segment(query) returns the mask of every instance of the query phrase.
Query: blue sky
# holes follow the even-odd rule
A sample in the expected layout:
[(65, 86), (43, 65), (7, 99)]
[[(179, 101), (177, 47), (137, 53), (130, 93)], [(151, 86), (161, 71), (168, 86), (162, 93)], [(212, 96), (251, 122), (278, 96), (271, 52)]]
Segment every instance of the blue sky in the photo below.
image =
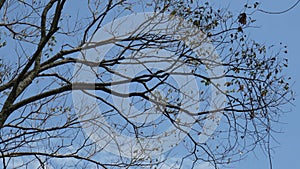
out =
[[(300, 40), (300, 22), (298, 22), (300, 15), (300, 4), (290, 11), (279, 15), (272, 15), (259, 12), (256, 13), (252, 16), (258, 21), (254, 24), (260, 28), (253, 28), (247, 31), (252, 38), (261, 43), (264, 43), (268, 46), (273, 44), (278, 46), (282, 42), (283, 44), (288, 46), (288, 53), (287, 57), (289, 60), (289, 66), (285, 72), (287, 76), (291, 76), (293, 84), (292, 85), (296, 95), (296, 100), (292, 103), (295, 105), (289, 105), (285, 106), (287, 111), (292, 110), (286, 114), (282, 115), (281, 124), (276, 124), (276, 128), (283, 132), (280, 134), (274, 134), (279, 144), (274, 143), (273, 162), (273, 169), (282, 169), (289, 168), (294, 169), (299, 168), (298, 159), (298, 154), (300, 151), (300, 146), (298, 143), (300, 139), (300, 133), (298, 130), (300, 126), (298, 119), (300, 119), (300, 115), (298, 113), (300, 110), (299, 104), (300, 95), (299, 97), (300, 89), (296, 87), (299, 86), (300, 74), (300, 66), (297, 65), (300, 63), (300, 58), (298, 55), (300, 52), (299, 38)], [(257, 149), (254, 153), (250, 153), (247, 158), (239, 162), (232, 164), (231, 168), (236, 169), (265, 169), (269, 168), (269, 164), (265, 155)], [(268, 11), (283, 11), (295, 4), (296, 0), (271, 0), (260, 0), (260, 9)], [(244, 4), (248, 1), (234, 0), (213, 0), (209, 3), (217, 7), (227, 7), (236, 15), (242, 12)], [(250, 3), (254, 1), (248, 2)]]
[[(259, 12), (255, 13), (256, 25), (260, 27), (249, 30), (249, 32), (252, 38), (262, 43), (278, 45), (281, 42), (288, 46), (288, 52), (289, 66), (285, 72), (287, 75), (292, 77), (293, 85), (293, 89), (296, 94), (296, 100), (293, 102), (294, 106), (290, 105), (286, 106), (286, 110), (291, 110), (290, 112), (282, 116), (281, 120), (282, 124), (275, 126), (283, 132), (283, 133), (275, 135), (279, 144), (272, 144), (276, 147), (273, 153), (273, 159), (274, 169), (282, 169), (289, 168), (294, 169), (299, 168), (298, 159), (300, 148), (299, 142), (300, 138), (300, 124), (298, 120), (300, 117), (299, 113), (300, 111), (300, 90), (299, 86), (300, 78), (300, 57), (298, 56), (300, 53), (300, 45), (299, 41), (300, 37), (300, 24), (299, 20), (300, 16), (300, 4), (290, 11), (279, 15), (271, 15)], [(268, 162), (266, 156), (264, 156), (262, 152), (257, 151), (257, 154), (250, 153), (247, 158), (232, 165), (232, 169), (264, 169), (268, 168)], [(297, 0), (260, 0), (260, 8), (269, 11), (281, 11), (286, 9), (293, 5)], [(246, 1), (236, 0), (224, 0), (220, 2), (220, 0), (209, 1), (216, 6), (227, 7), (229, 4), (229, 10), (236, 14), (240, 13)]]
[[(295, 101), (293, 102), (294, 106), (290, 105), (286, 106), (286, 110), (293, 110), (282, 116), (281, 120), (282, 124), (278, 127), (283, 133), (275, 135), (279, 144), (272, 144), (276, 147), (273, 153), (273, 169), (279, 169), (290, 168), (292, 169), (299, 168), (299, 157), (300, 147), (299, 143), (300, 135), (300, 125), (299, 121), (300, 117), (300, 100), (300, 90), (299, 86), (300, 78), (300, 45), (299, 41), (300, 37), (300, 24), (299, 20), (300, 16), (300, 4), (290, 11), (279, 15), (272, 15), (258, 12), (254, 15), (257, 20), (256, 25), (260, 26), (260, 28), (249, 30), (251, 37), (263, 43), (277, 45), (281, 42), (288, 46), (288, 53), (287, 57), (289, 60), (289, 66), (285, 73), (289, 76), (291, 76), (294, 83), (293, 88), (296, 94)], [(268, 168), (268, 161), (262, 153), (258, 152), (255, 154), (249, 154), (248, 158), (233, 165), (235, 169), (263, 169)], [(282, 11), (288, 8), (294, 4), (297, 0), (271, 0), (262, 0), (259, 8), (269, 11)], [(234, 1), (222, 1), (222, 4), (230, 4), (230, 10), (237, 12), (241, 11), (243, 4), (247, 1), (232, 0)], [(220, 3), (215, 0), (211, 2), (219, 5)]]
[[(278, 15), (271, 15), (258, 12), (254, 15), (257, 21), (255, 25), (260, 27), (258, 28), (254, 28), (249, 30), (251, 37), (259, 42), (269, 45), (279, 45), (280, 42), (288, 46), (288, 52), (289, 66), (286, 72), (287, 75), (292, 77), (294, 82), (293, 87), (296, 94), (300, 93), (299, 85), (300, 76), (298, 72), (300, 73), (300, 66), (298, 66), (300, 59), (297, 55), (300, 53), (300, 48), (299, 44), (300, 34), (298, 31), (300, 27), (300, 22), (296, 22), (300, 16), (300, 5), (286, 13)], [(283, 133), (275, 135), (280, 144), (272, 144), (276, 147), (273, 153), (273, 159), (274, 169), (294, 168), (298, 168), (298, 152), (300, 152), (300, 148), (298, 141), (300, 138), (300, 134), (298, 130), (299, 124), (298, 119), (300, 119), (300, 115), (298, 113), (300, 110), (298, 106), (300, 97), (296, 95), (296, 100), (294, 103), (295, 106), (289, 105), (285, 107), (288, 110), (292, 109), (292, 111), (282, 116), (281, 120), (282, 124), (275, 126), (283, 132)], [(232, 164), (232, 169), (266, 169), (269, 167), (267, 157), (262, 152), (256, 151), (256, 153), (250, 153), (247, 158), (239, 162)], [(287, 9), (295, 3), (295, 0), (271, 0), (262, 0), (259, 8), (269, 11), (281, 11)], [(242, 11), (244, 4), (248, 1), (234, 0), (214, 0), (209, 2), (218, 7), (228, 7), (236, 15)]]

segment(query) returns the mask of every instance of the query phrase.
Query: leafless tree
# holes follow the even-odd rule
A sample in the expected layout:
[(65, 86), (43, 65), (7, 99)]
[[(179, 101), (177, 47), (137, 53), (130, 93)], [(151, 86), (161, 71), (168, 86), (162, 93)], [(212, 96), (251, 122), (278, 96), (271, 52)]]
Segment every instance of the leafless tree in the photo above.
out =
[(287, 51), (284, 45), (274, 46), (261, 44), (250, 38), (247, 32), (256, 23), (251, 14), (260, 11), (258, 3), (245, 5), (243, 12), (236, 14), (232, 13), (225, 8), (218, 9), (207, 3), (177, 0), (128, 1), (124, 0), (89, 0), (85, 1), (57, 0), (0, 0), (0, 56), (0, 97), (1, 101), (0, 124), (0, 155), (2, 168), (23, 168), (27, 167), (48, 168), (144, 168), (198, 168), (200, 163), (216, 168), (241, 160), (249, 152), (255, 151), (258, 146), (265, 151), (272, 167), (271, 159), (273, 124), (279, 123), (279, 117), (283, 113), (282, 106), (290, 102), (293, 95), (289, 85), (289, 78), (282, 72), (288, 63), (284, 56)]

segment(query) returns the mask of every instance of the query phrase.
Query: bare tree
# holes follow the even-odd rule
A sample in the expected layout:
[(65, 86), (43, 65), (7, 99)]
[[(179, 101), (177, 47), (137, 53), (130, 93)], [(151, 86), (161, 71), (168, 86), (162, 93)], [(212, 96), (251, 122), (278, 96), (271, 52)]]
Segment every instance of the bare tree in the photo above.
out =
[(207, 3), (199, 3), (191, 1), (171, 0), (158, 1), (94, 0), (82, 1), (52, 0), (1, 0), (0, 5), (0, 47), (1, 53), (0, 68), (0, 90), (1, 94), (0, 131), (1, 168), (19, 168), (28, 167), (47, 168), (51, 166), (55, 168), (152, 168), (199, 168), (200, 165), (215, 168), (240, 160), (248, 153), (259, 147), (266, 151), (272, 169), (271, 159), (273, 124), (279, 123), (279, 117), (283, 113), (282, 106), (290, 102), (293, 95), (287, 79), (282, 72), (287, 65), (287, 59), (283, 57), (287, 51), (284, 45), (277, 47), (261, 44), (248, 37), (247, 30), (251, 28), (255, 21), (251, 14), (260, 11), (258, 3), (245, 5), (242, 13), (234, 14), (226, 9), (218, 9)]

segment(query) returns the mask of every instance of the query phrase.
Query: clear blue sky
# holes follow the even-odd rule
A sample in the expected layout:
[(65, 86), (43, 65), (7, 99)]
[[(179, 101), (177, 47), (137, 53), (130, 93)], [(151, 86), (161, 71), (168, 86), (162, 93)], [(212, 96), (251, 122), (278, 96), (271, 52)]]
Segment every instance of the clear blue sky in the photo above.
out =
[[(251, 37), (262, 43), (279, 45), (280, 41), (288, 46), (288, 52), (289, 66), (285, 73), (293, 78), (291, 79), (294, 81), (293, 88), (296, 94), (296, 100), (293, 102), (295, 106), (290, 105), (286, 106), (287, 110), (291, 109), (292, 111), (282, 116), (281, 121), (284, 123), (276, 127), (283, 131), (283, 133), (275, 135), (280, 144), (274, 144), (275, 148), (273, 154), (273, 161), (274, 169), (296, 169), (300, 168), (298, 162), (299, 160), (300, 146), (299, 142), (300, 138), (300, 113), (300, 87), (300, 63), (300, 39), (300, 4), (287, 13), (276, 15), (271, 15), (257, 12), (254, 17), (257, 20), (256, 25), (260, 26), (260, 28), (252, 29), (250, 31)], [(268, 162), (266, 157), (260, 151), (255, 154), (249, 154), (247, 158), (242, 161), (233, 164), (233, 169), (268, 169)], [(261, 3), (260, 8), (269, 11), (281, 11), (287, 9), (298, 0), (256, 0)], [(245, 0), (211, 0), (210, 2), (218, 6), (225, 7), (229, 6), (229, 10), (236, 14), (240, 12), (247, 1)]]
[[(296, 94), (296, 99), (294, 103), (295, 106), (290, 106), (286, 108), (287, 110), (292, 108), (292, 111), (282, 117), (281, 121), (286, 124), (281, 124), (280, 128), (284, 133), (275, 135), (280, 144), (278, 145), (274, 144), (274, 146), (279, 146), (274, 149), (273, 158), (274, 169), (287, 169), (285, 168), (295, 169), (299, 168), (299, 160), (300, 146), (299, 142), (300, 138), (300, 121), (299, 123), (300, 115), (300, 72), (300, 24), (299, 20), (300, 16), (300, 4), (287, 13), (276, 15), (271, 15), (258, 12), (256, 15), (257, 23), (255, 24), (261, 27), (257, 29), (253, 29), (250, 31), (251, 37), (261, 42), (265, 42), (267, 44), (278, 44), (282, 42), (288, 46), (288, 52), (289, 66), (286, 72), (287, 75), (292, 77), (294, 82), (293, 88)], [(238, 163), (234, 164), (234, 169), (264, 169), (268, 168), (268, 163), (264, 155), (258, 152), (256, 155), (250, 154), (248, 158)], [(297, 0), (260, 0), (260, 8), (269, 11), (281, 11), (287, 9), (294, 4)], [(224, 4), (230, 4), (230, 9), (234, 12), (238, 12), (242, 9), (243, 5), (246, 1), (235, 0), (218, 2), (217, 0), (212, 1), (215, 5)]]
[[(300, 151), (299, 139), (300, 141), (300, 124), (297, 119), (300, 119), (300, 107), (296, 105), (300, 105), (300, 89), (298, 88), (300, 80), (300, 57), (298, 56), (300, 53), (300, 24), (299, 20), (300, 16), (300, 5), (286, 13), (278, 15), (271, 15), (258, 12), (255, 15), (255, 19), (257, 20), (256, 25), (261, 28), (251, 29), (250, 32), (252, 38), (262, 43), (279, 45), (280, 41), (288, 46), (288, 52), (289, 66), (286, 72), (287, 75), (292, 77), (294, 82), (293, 88), (296, 94), (296, 100), (294, 103), (295, 106), (290, 105), (286, 108), (287, 110), (292, 109), (292, 111), (282, 117), (281, 122), (284, 123), (277, 127), (285, 133), (275, 135), (280, 144), (275, 144), (272, 146), (278, 146), (274, 149), (273, 158), (274, 169), (287, 169), (285, 168), (295, 169), (299, 168), (298, 159), (298, 154)], [(240, 162), (233, 164), (233, 169), (266, 169), (269, 167), (267, 157), (262, 152), (258, 152), (255, 154), (249, 154), (247, 158)], [(269, 11), (281, 11), (287, 9), (294, 4), (297, 0), (256, 0), (261, 3), (259, 8)], [(243, 9), (243, 5), (248, 1), (242, 0), (211, 0), (210, 3), (220, 7), (228, 7), (233, 13), (238, 14)], [(254, 0), (249, 2), (255, 2)]]

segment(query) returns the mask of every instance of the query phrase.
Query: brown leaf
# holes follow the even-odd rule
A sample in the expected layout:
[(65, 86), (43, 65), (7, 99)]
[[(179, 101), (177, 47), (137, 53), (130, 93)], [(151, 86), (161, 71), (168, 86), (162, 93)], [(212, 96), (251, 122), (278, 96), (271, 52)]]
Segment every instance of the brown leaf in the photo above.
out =
[(247, 17), (246, 13), (241, 13), (238, 18), (239, 18), (238, 22), (244, 25), (247, 23)]

